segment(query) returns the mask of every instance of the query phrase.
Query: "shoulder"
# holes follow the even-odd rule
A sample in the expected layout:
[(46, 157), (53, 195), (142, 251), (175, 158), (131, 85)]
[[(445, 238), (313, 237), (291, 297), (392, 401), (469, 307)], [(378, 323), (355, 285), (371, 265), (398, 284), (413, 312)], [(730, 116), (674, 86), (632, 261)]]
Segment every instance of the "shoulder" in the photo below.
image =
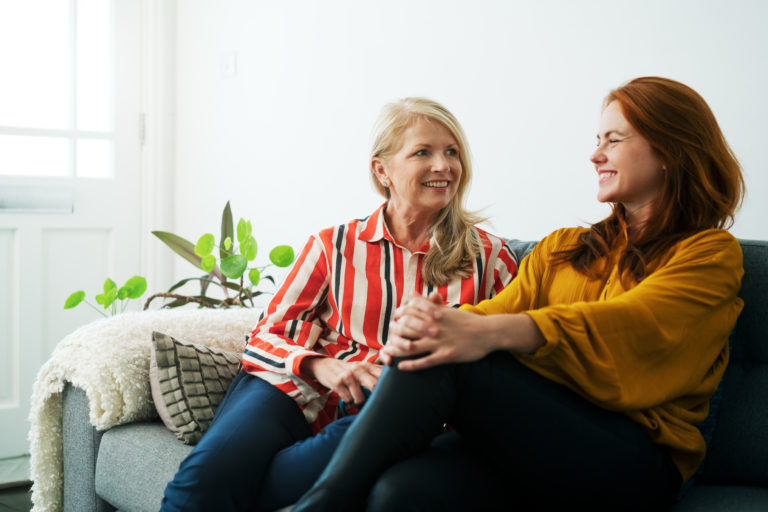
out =
[(741, 265), (742, 255), (741, 247), (739, 242), (732, 234), (725, 230), (721, 229), (708, 229), (693, 234), (683, 239), (673, 246), (672, 257), (678, 258), (704, 259), (725, 262), (733, 262), (734, 264)]
[(315, 238), (323, 242), (336, 242), (339, 237), (348, 236), (349, 233), (354, 233), (356, 238), (360, 235), (361, 231), (365, 229), (369, 216), (361, 219), (354, 219), (342, 224), (327, 227), (321, 230), (313, 236)]
[(577, 245), (579, 240), (579, 236), (588, 231), (588, 228), (582, 227), (568, 227), (558, 229), (543, 238), (534, 250), (543, 251), (549, 253), (564, 250), (571, 249)]

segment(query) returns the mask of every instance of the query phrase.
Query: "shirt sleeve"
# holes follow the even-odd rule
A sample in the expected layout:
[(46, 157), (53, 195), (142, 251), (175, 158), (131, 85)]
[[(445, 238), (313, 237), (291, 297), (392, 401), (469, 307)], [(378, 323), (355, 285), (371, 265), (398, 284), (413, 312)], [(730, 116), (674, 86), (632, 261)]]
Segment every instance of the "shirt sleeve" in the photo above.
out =
[(493, 279), (490, 280), (486, 296), (490, 298), (498, 294), (514, 279), (517, 274), (518, 264), (517, 256), (510, 246), (505, 240), (499, 239), (499, 249), (493, 254), (487, 271)]
[[(679, 243), (665, 261), (637, 285), (625, 292), (606, 300), (578, 301), (568, 304), (552, 304), (536, 307), (539, 300), (525, 289), (527, 285), (541, 292), (543, 279), (548, 279), (542, 269), (549, 256), (544, 250), (532, 254), (533, 260), (522, 265), (521, 274), (527, 270), (527, 281), (518, 277), (520, 297), (504, 297), (509, 287), (498, 297), (505, 300), (484, 309), (484, 313), (501, 312), (525, 312), (534, 320), (547, 342), (535, 354), (518, 356), (523, 363), (545, 376), (568, 386), (605, 408), (622, 411), (643, 410), (695, 392), (715, 366), (727, 362), (727, 339), (744, 304), (737, 295), (743, 273), (741, 249), (736, 239), (723, 230), (709, 230), (692, 236)], [(558, 282), (552, 277), (552, 287)]]
[(255, 375), (264, 372), (282, 374), (290, 378), (298, 390), (309, 399), (317, 395), (318, 391), (313, 386), (313, 380), (299, 371), (301, 361), (308, 356), (325, 356), (317, 342), (325, 330), (318, 316), (326, 301), (329, 285), (329, 275), (327, 261), (322, 245), (316, 237), (311, 237), (301, 252), (290, 272), (268, 305), (263, 317), (253, 331), (243, 356), (244, 369)]

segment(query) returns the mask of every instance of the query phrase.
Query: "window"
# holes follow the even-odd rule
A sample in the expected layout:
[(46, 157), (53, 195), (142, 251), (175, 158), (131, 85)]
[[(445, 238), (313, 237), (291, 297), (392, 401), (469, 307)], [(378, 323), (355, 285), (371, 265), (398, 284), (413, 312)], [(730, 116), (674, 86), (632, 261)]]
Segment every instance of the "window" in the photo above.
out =
[(0, 82), (0, 176), (24, 176), (108, 178), (113, 176), (114, 133), (113, 84), (114, 57), (112, 0), (0, 0), (0, 67), (3, 71), (3, 78)]

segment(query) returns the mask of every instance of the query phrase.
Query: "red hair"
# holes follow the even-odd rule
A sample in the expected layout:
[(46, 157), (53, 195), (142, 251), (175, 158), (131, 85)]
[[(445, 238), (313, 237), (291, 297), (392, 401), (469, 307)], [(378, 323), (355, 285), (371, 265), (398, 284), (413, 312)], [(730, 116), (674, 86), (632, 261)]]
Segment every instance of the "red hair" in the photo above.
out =
[[(657, 77), (640, 77), (611, 91), (604, 100), (603, 109), (616, 100), (626, 120), (646, 139), (665, 164), (665, 178), (658, 197), (654, 201), (651, 214), (640, 230), (629, 226), (629, 243), (619, 262), (619, 273), (627, 271), (639, 282), (648, 274), (646, 264), (662, 254), (680, 240), (696, 232), (711, 228), (727, 228), (732, 225), (735, 212), (742, 202), (745, 187), (739, 163), (725, 139), (711, 110), (703, 98), (687, 85), (668, 79)], [(576, 247), (556, 254), (556, 261), (569, 261), (578, 272), (595, 277), (601, 276), (610, 269), (594, 269), (594, 263), (609, 252), (614, 243), (627, 227), (624, 206), (616, 203), (611, 215), (582, 234)]]

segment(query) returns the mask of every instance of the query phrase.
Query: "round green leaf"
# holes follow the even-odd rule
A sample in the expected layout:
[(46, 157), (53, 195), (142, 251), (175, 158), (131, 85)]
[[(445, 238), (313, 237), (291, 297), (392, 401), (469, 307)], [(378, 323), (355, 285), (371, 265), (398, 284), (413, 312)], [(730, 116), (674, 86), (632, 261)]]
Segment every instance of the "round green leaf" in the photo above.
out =
[(129, 288), (125, 285), (118, 289), (117, 298), (117, 299), (121, 300), (124, 300), (129, 296), (130, 292)]
[(253, 286), (257, 286), (260, 280), (260, 273), (258, 269), (254, 268), (249, 271), (249, 272), (248, 276), (250, 281), (253, 285)]
[(292, 247), (285, 245), (280, 245), (273, 248), (269, 255), (269, 257), (272, 263), (279, 267), (286, 267), (290, 265), (294, 260), (295, 256)]
[(80, 290), (69, 295), (65, 302), (64, 309), (70, 309), (75, 307), (81, 303), (84, 299), (86, 295), (84, 291)]
[(212, 253), (215, 246), (215, 239), (213, 234), (207, 233), (199, 238), (195, 246), (194, 251), (199, 257), (204, 257)]
[(145, 278), (140, 276), (136, 275), (132, 277), (125, 283), (124, 288), (127, 288), (128, 292), (128, 298), (132, 299), (136, 299), (142, 296), (145, 292), (147, 288), (147, 283)]
[(228, 278), (233, 279), (237, 279), (241, 277), (245, 271), (247, 266), (247, 261), (244, 255), (232, 255), (221, 261), (221, 272)]
[(208, 272), (212, 271), (216, 264), (216, 258), (212, 253), (203, 257), (201, 261), (201, 266), (204, 271)]
[(245, 256), (248, 261), (253, 261), (256, 257), (258, 247), (255, 238), (251, 235), (242, 246), (241, 244), (241, 253)]
[(242, 244), (250, 235), (250, 233), (248, 230), (248, 226), (246, 222), (243, 218), (240, 218), (238, 222), (237, 227), (236, 234), (238, 242)]
[(96, 302), (103, 305), (104, 309), (106, 309), (113, 304), (116, 298), (117, 298), (118, 290), (115, 286), (115, 288), (111, 288), (103, 294), (100, 294), (95, 297)]
[(224, 241), (224, 249), (227, 251), (229, 251), (232, 246), (232, 238), (228, 236)]
[(105, 294), (111, 290), (117, 290), (117, 285), (111, 278), (107, 278), (104, 283), (103, 288), (103, 290)]

